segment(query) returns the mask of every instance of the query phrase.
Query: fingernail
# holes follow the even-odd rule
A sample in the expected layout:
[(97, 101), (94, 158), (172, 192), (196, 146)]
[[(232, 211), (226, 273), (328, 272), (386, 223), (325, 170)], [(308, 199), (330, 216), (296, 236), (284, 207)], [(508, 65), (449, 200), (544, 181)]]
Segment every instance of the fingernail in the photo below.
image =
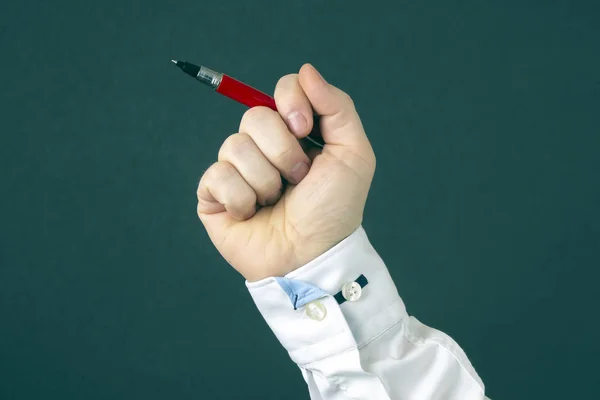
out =
[(319, 71), (313, 66), (314, 69), (318, 76), (324, 84), (327, 84), (327, 82), (323, 77)]
[(293, 133), (299, 135), (303, 132), (307, 125), (307, 122), (303, 115), (299, 112), (295, 111), (286, 116), (288, 121), (291, 129)]
[(307, 174), (309, 170), (309, 165), (305, 162), (300, 162), (296, 164), (295, 164), (291, 171), (291, 175), (293, 179), (294, 179), (296, 184), (300, 182)]

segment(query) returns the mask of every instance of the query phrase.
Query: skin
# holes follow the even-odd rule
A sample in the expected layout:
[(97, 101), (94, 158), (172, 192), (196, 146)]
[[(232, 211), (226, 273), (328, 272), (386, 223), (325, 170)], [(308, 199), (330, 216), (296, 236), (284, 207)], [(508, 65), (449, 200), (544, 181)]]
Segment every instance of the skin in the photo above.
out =
[[(197, 192), (198, 203), (197, 212), (211, 240), (225, 260), (247, 280), (251, 282), (274, 276), (283, 276), (323, 254), (352, 233), (362, 222), (364, 208), (376, 165), (376, 159), (352, 100), (345, 92), (326, 82), (313, 66), (305, 63), (297, 74), (286, 75), (278, 81), (274, 96), (279, 113), (263, 106), (251, 108), (243, 115), (238, 132), (228, 137), (220, 149), (217, 161), (209, 167), (201, 178)], [(312, 129), (313, 109), (321, 118), (321, 132), (325, 145), (322, 149), (301, 144), (299, 140), (307, 136)], [(302, 117), (305, 123), (294, 125), (289, 118), (294, 115)], [(303, 162), (307, 163), (307, 168), (293, 168)]]

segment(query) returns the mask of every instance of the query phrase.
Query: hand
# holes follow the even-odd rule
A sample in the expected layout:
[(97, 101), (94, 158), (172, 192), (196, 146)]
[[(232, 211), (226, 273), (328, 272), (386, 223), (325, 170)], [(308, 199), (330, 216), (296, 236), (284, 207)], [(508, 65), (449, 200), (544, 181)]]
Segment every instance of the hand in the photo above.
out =
[[(339, 89), (327, 83), (311, 64), (304, 64), (298, 73), (282, 77), (277, 84), (274, 96), (279, 113), (265, 107), (255, 107), (248, 110), (242, 118), (238, 132), (226, 138), (219, 152), (217, 161), (202, 176), (197, 193), (198, 201), (198, 215), (214, 245), (229, 264), (251, 282), (271, 276), (283, 276), (321, 255), (348, 236), (361, 224), (366, 200), (376, 165), (375, 156), (350, 97)], [(298, 140), (307, 136), (312, 129), (313, 109), (320, 115), (321, 133), (325, 143), (323, 148), (303, 148)], [(301, 117), (296, 125), (289, 116)]]

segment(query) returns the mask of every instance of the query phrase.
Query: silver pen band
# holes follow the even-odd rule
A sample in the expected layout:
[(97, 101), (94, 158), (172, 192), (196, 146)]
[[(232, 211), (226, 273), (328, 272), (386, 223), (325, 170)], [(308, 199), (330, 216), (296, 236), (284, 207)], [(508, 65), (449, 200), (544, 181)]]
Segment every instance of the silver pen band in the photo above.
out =
[(206, 84), (216, 90), (220, 84), (223, 78), (223, 74), (212, 70), (206, 67), (201, 66), (199, 71), (196, 77), (196, 79)]

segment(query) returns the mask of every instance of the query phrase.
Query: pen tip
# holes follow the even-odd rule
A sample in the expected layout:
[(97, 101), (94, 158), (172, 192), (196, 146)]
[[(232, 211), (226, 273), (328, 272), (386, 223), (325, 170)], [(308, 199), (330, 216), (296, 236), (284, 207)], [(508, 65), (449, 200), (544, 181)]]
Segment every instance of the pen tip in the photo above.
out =
[(175, 64), (177, 64), (178, 61), (176, 60), (170, 60)]

